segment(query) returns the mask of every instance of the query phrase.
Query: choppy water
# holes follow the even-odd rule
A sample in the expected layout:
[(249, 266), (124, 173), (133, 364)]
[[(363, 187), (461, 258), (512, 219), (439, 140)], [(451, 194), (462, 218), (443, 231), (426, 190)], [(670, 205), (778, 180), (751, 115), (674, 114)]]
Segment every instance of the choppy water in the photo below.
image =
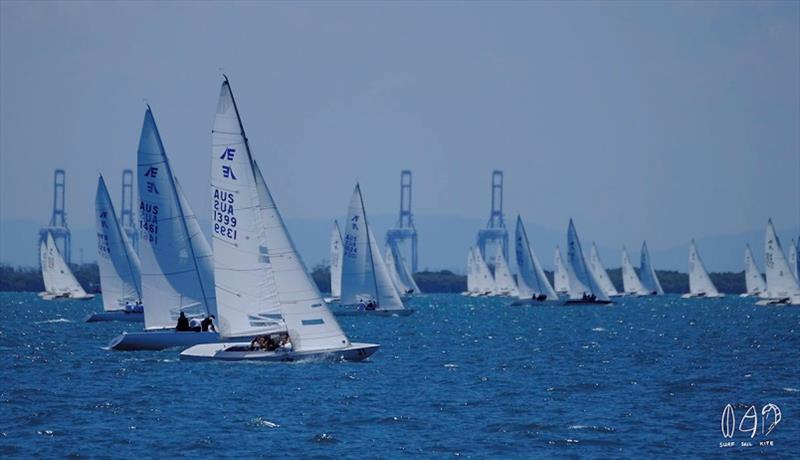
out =
[[(743, 298), (685, 301), (675, 297), (621, 300), (615, 306), (508, 307), (503, 299), (470, 299), (455, 295), (431, 295), (412, 301), (418, 313), (406, 318), (351, 317), (339, 319), (351, 339), (381, 343), (383, 347), (365, 363), (207, 363), (178, 361), (178, 351), (148, 352), (111, 352), (102, 348), (119, 330), (135, 330), (142, 325), (119, 323), (82, 323), (85, 314), (101, 308), (101, 302), (42, 301), (30, 293), (0, 293), (0, 347), (3, 359), (0, 387), (0, 457), (92, 457), (139, 458), (180, 456), (321, 458), (492, 457), (676, 457), (733, 454), (744, 457), (762, 452), (790, 457), (800, 455), (800, 307), (762, 308)], [(728, 402), (735, 406), (737, 426), (750, 405), (778, 404), (783, 418), (770, 435), (736, 432), (733, 442), (753, 441), (753, 447), (722, 448), (721, 413)], [(769, 439), (774, 446), (758, 446)]]

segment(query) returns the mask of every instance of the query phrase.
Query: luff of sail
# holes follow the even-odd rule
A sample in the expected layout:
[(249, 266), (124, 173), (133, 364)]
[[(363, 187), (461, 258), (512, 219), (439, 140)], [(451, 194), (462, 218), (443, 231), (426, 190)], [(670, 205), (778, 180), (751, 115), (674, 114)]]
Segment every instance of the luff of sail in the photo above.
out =
[(745, 268), (745, 272), (746, 294), (753, 296), (766, 296), (766, 284), (756, 264), (749, 244), (746, 244), (744, 262)]
[(568, 274), (560, 250), (559, 246), (556, 245), (554, 257), (554, 288), (557, 293), (568, 293), (569, 289), (569, 285)]
[(98, 179), (95, 204), (98, 257), (98, 264), (104, 311), (124, 310), (126, 306), (135, 304), (141, 300), (141, 291), (140, 264), (137, 256), (130, 242), (123, 232), (118, 220), (102, 174)]
[(589, 268), (584, 254), (572, 219), (570, 219), (567, 235), (568, 246), (567, 257), (567, 268), (569, 283), (569, 295), (571, 300), (581, 300), (584, 295), (594, 295), (598, 301), (609, 301), (607, 294), (600, 286), (595, 276)]
[(692, 239), (689, 250), (689, 277), (690, 295), (694, 296), (717, 297), (722, 297), (711, 280), (707, 272), (703, 262), (696, 247), (694, 240)]
[(649, 293), (655, 295), (663, 295), (664, 292), (656, 273), (652, 265), (646, 241), (643, 241), (640, 258), (640, 275), (642, 284)]
[(216, 313), (216, 305), (211, 250), (181, 189), (172, 171), (152, 113), (148, 106), (144, 119), (137, 155), (137, 171), (139, 206), (138, 215), (139, 221), (142, 300), (146, 307), (145, 318), (145, 329), (159, 329), (174, 328), (180, 312), (186, 313), (189, 317)]
[(800, 286), (797, 279), (792, 275), (778, 236), (770, 218), (765, 234), (765, 263), (766, 277), (767, 297), (771, 299), (789, 299), (791, 303), (800, 302)]
[(623, 283), (624, 294), (640, 296), (651, 294), (642, 284), (633, 266), (626, 248), (627, 247), (623, 246), (621, 268)]
[(341, 233), (337, 221), (334, 221), (331, 232), (331, 251), (330, 270), (331, 296), (334, 298), (341, 298), (342, 265), (343, 243)]
[(617, 296), (619, 294), (608, 276), (606, 269), (602, 263), (595, 243), (593, 241), (589, 261), (590, 267), (599, 284), (601, 289), (609, 296)]
[(515, 236), (515, 248), (516, 260), (519, 271), (518, 282), (518, 291), (520, 299), (527, 299), (534, 296), (545, 295), (547, 300), (557, 300), (558, 297), (549, 282), (541, 266), (537, 257), (530, 244), (522, 219), (518, 216), (516, 225)]

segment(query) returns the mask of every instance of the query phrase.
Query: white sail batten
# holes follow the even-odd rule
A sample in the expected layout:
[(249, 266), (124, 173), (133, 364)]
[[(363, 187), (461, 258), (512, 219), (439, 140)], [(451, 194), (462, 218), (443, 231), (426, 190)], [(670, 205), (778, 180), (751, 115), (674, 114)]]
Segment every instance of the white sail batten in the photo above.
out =
[(605, 291), (601, 288), (597, 279), (589, 268), (583, 251), (572, 219), (570, 219), (567, 238), (568, 243), (567, 260), (567, 268), (569, 283), (569, 295), (571, 300), (578, 300), (582, 299), (584, 295), (594, 295), (598, 301), (608, 301), (609, 299)]
[(495, 257), (495, 287), (496, 293), (501, 295), (518, 296), (517, 286), (511, 273), (507, 262), (504, 256), (501, 245), (498, 245)]
[(171, 170), (152, 112), (148, 106), (144, 119), (137, 156), (137, 171), (139, 206), (139, 222), (142, 301), (146, 306), (145, 329), (155, 329), (174, 328), (181, 310), (190, 317), (216, 313), (216, 305), (210, 248)]
[(50, 232), (47, 232), (47, 236), (40, 246), (40, 253), (43, 278), (45, 286), (45, 294), (53, 297), (84, 298), (90, 297), (78, 282), (71, 270), (61, 255), (59, 250)]
[(640, 259), (640, 272), (642, 285), (650, 294), (657, 295), (663, 295), (664, 292), (656, 273), (652, 265), (646, 241), (643, 241)]
[(611, 281), (601, 260), (595, 243), (593, 241), (590, 253), (589, 263), (591, 270), (598, 282), (602, 290), (609, 296), (617, 296), (619, 294)]
[(556, 247), (554, 257), (554, 288), (557, 293), (568, 293), (569, 289), (569, 280), (567, 270), (558, 245)]
[(767, 290), (765, 281), (755, 261), (749, 244), (746, 244), (744, 261), (745, 269), (746, 294), (754, 296), (765, 296)]
[(555, 292), (545, 274), (537, 257), (530, 244), (524, 225), (520, 216), (518, 216), (516, 225), (515, 238), (516, 260), (519, 271), (518, 282), (518, 293), (520, 299), (527, 299), (534, 296), (545, 295), (547, 300), (557, 300), (558, 297)]
[(337, 221), (334, 221), (331, 232), (331, 249), (330, 270), (331, 296), (334, 298), (341, 298), (342, 266), (343, 245), (341, 233)]
[[(797, 280), (791, 272), (780, 242), (770, 218), (765, 235), (765, 261), (767, 297), (771, 299), (795, 299), (800, 303), (800, 287)], [(792, 300), (792, 304), (796, 301)]]
[(141, 300), (141, 284), (139, 259), (119, 223), (103, 177), (99, 176), (95, 202), (96, 220), (96, 228), (98, 255), (98, 264), (102, 293), (103, 307), (105, 311), (124, 310), (126, 306), (135, 304)]
[(647, 295), (651, 293), (644, 287), (637, 274), (631, 261), (628, 253), (626, 247), (623, 246), (622, 253), (622, 264), (621, 268), (623, 283), (623, 288), (626, 295)]
[(694, 296), (717, 297), (721, 296), (709, 276), (702, 260), (696, 247), (694, 240), (692, 239), (689, 250), (689, 278), (690, 294)]

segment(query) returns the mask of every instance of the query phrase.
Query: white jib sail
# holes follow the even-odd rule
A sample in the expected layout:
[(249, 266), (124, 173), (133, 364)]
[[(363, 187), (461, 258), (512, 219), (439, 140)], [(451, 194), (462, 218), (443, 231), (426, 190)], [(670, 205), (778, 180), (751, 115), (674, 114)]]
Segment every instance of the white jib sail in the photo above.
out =
[(501, 245), (498, 245), (495, 257), (495, 287), (497, 292), (504, 295), (517, 296), (518, 294), (517, 288), (513, 276), (510, 271), (508, 264), (504, 256)]
[(140, 263), (137, 255), (120, 225), (114, 210), (113, 204), (102, 176), (98, 180), (95, 205), (96, 211), (96, 222), (98, 257), (98, 263), (104, 311), (124, 310), (127, 304), (134, 304), (141, 299), (141, 292)]
[(761, 273), (756, 264), (749, 244), (746, 245), (744, 262), (745, 268), (745, 272), (746, 292), (750, 295), (757, 295), (761, 296), (766, 295), (766, 283)]
[(624, 292), (629, 295), (647, 295), (651, 293), (642, 284), (633, 266), (626, 248), (627, 247), (623, 246), (622, 253), (622, 265), (621, 269), (622, 275)]
[(707, 272), (703, 262), (696, 247), (694, 240), (692, 239), (689, 250), (689, 277), (690, 293), (693, 295), (704, 295), (708, 297), (718, 297), (720, 294), (711, 280)]
[(567, 238), (568, 240), (567, 263), (567, 267), (569, 282), (569, 290), (570, 300), (582, 299), (583, 295), (593, 294), (597, 300), (609, 300), (607, 294), (600, 286), (595, 276), (589, 268), (574, 225), (572, 219), (570, 219)]
[(343, 244), (338, 222), (334, 221), (331, 233), (331, 251), (330, 270), (331, 296), (335, 298), (341, 298), (342, 267)]
[(470, 247), (468, 251), (467, 258), (467, 293), (478, 293), (479, 291), (477, 276), (477, 272), (475, 264), (474, 256), (472, 247)]
[(767, 298), (776, 299), (792, 298), (800, 296), (800, 287), (797, 280), (792, 274), (790, 269), (778, 237), (770, 218), (766, 231), (765, 238), (765, 262), (766, 276)]
[(398, 293), (401, 297), (407, 293), (409, 289), (400, 278), (398, 273), (394, 254), (391, 247), (388, 244), (385, 249), (385, 253), (384, 258), (387, 271), (394, 286)]
[(473, 250), (473, 257), (475, 265), (476, 274), (476, 278), (478, 285), (478, 290), (481, 294), (496, 293), (497, 291), (495, 284), (494, 278), (489, 268), (481, 254), (479, 249), (476, 246)]
[(554, 288), (557, 293), (567, 293), (569, 290), (569, 284), (568, 275), (560, 250), (559, 246), (556, 246), (554, 258)]
[(598, 282), (601, 289), (609, 296), (614, 296), (618, 295), (618, 292), (611, 281), (603, 264), (602, 263), (595, 243), (593, 241), (590, 253), (589, 263), (591, 270)]
[(788, 257), (789, 261), (789, 266), (790, 270), (796, 279), (800, 280), (799, 276), (800, 270), (800, 266), (798, 265), (800, 262), (800, 254), (798, 254), (798, 247), (794, 240), (790, 240), (789, 253)]
[(640, 272), (642, 285), (648, 290), (650, 294), (663, 295), (664, 292), (656, 273), (652, 265), (651, 260), (647, 246), (646, 241), (643, 241), (640, 259)]
[(393, 252), (395, 267), (398, 276), (407, 289), (406, 293), (412, 293), (420, 294), (421, 292), (402, 253), (398, 244), (395, 240), (389, 243), (389, 245)]
[(174, 328), (181, 310), (191, 317), (216, 314), (216, 307), (211, 250), (173, 174), (151, 111), (148, 106), (143, 123), (138, 152), (137, 171), (139, 206), (139, 222), (142, 301), (145, 306), (145, 329)]
[(541, 266), (537, 257), (530, 244), (524, 225), (520, 216), (518, 216), (516, 225), (515, 238), (516, 260), (519, 271), (518, 282), (518, 293), (520, 299), (527, 299), (533, 296), (545, 295), (547, 300), (557, 300), (558, 297), (549, 282)]
[(58, 296), (67, 296), (71, 298), (79, 298), (86, 297), (87, 294), (75, 277), (71, 270), (62, 257), (51, 233), (48, 232), (44, 245), (42, 269), (46, 292)]

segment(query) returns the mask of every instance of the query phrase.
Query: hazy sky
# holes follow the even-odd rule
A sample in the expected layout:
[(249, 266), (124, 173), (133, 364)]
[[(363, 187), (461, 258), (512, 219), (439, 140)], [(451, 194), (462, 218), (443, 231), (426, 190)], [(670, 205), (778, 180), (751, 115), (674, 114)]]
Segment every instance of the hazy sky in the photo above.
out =
[(344, 214), (356, 179), (361, 181), (369, 213), (397, 213), (399, 171), (406, 167), (414, 171), (414, 210), (419, 220), (432, 213), (488, 218), (490, 172), (505, 170), (507, 221), (522, 212), (527, 222), (562, 230), (572, 215), (583, 233), (608, 245), (637, 244), (646, 237), (654, 248), (685, 243), (689, 238), (761, 229), (771, 215), (779, 227), (800, 226), (800, 2), (476, 3), (397, 3), (24, 2), (0, 1), (0, 219), (48, 220), (51, 206), (53, 168), (67, 169), (69, 222), (74, 227), (93, 227), (93, 204), (97, 173), (104, 173), (117, 201), (121, 169), (133, 167), (146, 99), (152, 107), (172, 164), (198, 215), (209, 215), (210, 134), (221, 78), (220, 67), (229, 75), (255, 155), (284, 214), (290, 218), (334, 218)]

